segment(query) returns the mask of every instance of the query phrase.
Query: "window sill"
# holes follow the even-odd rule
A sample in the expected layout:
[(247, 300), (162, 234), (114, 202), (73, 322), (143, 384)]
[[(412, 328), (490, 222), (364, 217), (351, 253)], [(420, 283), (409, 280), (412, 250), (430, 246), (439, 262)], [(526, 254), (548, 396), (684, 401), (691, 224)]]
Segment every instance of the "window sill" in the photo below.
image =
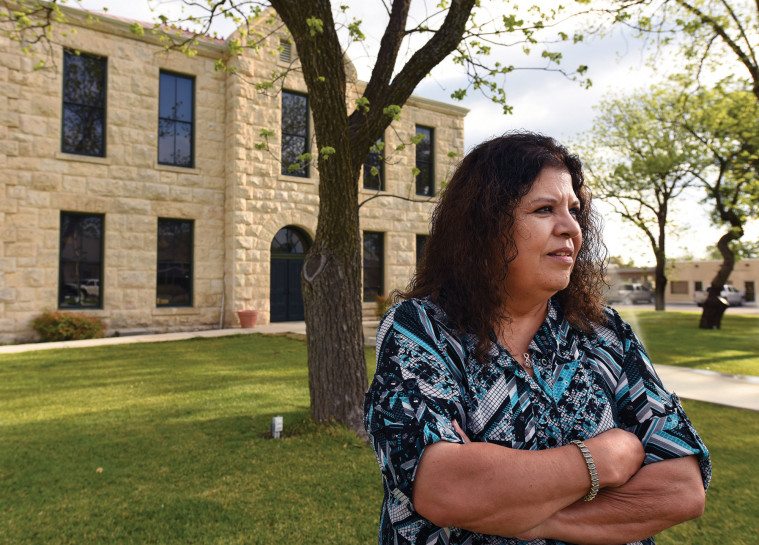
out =
[(111, 314), (111, 311), (102, 308), (86, 307), (58, 307), (56, 311), (63, 312), (67, 312), (78, 313), (82, 312), (86, 313), (91, 316), (102, 318), (110, 318)]
[(106, 166), (111, 165), (111, 159), (108, 157), (100, 157), (84, 155), (73, 154), (60, 152), (55, 152), (55, 159), (61, 160), (106, 165)]
[(314, 185), (318, 181), (314, 178), (308, 177), (290, 176), (288, 175), (279, 174), (277, 178), (279, 182), (280, 181), (291, 182), (303, 184)]
[(152, 316), (166, 316), (189, 315), (199, 315), (200, 313), (199, 309), (192, 307), (157, 307), (152, 310)]
[(392, 193), (387, 190), (365, 189), (367, 188), (360, 187), (359, 190), (359, 194), (362, 195), (370, 196), (375, 195), (393, 195)]
[(193, 175), (200, 175), (201, 171), (198, 167), (185, 167), (170, 165), (161, 164), (156, 161), (153, 166), (155, 170), (170, 172)]

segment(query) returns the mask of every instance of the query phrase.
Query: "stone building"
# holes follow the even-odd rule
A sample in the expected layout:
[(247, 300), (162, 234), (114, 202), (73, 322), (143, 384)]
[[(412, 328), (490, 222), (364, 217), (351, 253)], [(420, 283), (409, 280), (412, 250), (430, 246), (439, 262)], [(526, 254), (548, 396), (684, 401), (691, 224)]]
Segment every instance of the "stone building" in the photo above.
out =
[[(235, 60), (236, 74), (215, 70), (215, 63), (226, 54), (226, 41), (208, 37), (199, 42), (195, 57), (162, 48), (160, 34), (134, 32), (135, 22), (103, 15), (92, 21), (81, 11), (66, 9), (67, 21), (55, 27), (50, 68), (37, 71), (16, 42), (0, 38), (0, 344), (34, 338), (29, 321), (45, 310), (65, 309), (103, 318), (110, 334), (143, 331), (167, 331), (237, 326), (236, 310), (258, 309), (260, 323), (303, 319), (299, 279), (303, 256), (315, 233), (318, 204), (318, 173), (313, 166), (293, 164), (301, 153), (314, 150), (305, 84), (297, 72), (289, 72), (282, 83), (283, 92), (261, 92), (254, 84), (298, 62), (283, 30), (270, 32), (262, 48), (248, 51)], [(420, 133), (426, 136), (419, 145), (408, 145), (381, 163), (371, 153), (360, 186), (360, 201), (381, 194), (360, 208), (364, 243), (365, 312), (373, 312), (375, 296), (406, 285), (414, 270), (440, 184), (463, 151), (463, 122), (467, 109), (413, 96), (383, 138), (389, 151)], [(354, 80), (350, 87), (349, 105), (355, 100), (363, 84)], [(259, 144), (268, 137), (269, 150)], [(411, 197), (414, 202), (391, 197)]]

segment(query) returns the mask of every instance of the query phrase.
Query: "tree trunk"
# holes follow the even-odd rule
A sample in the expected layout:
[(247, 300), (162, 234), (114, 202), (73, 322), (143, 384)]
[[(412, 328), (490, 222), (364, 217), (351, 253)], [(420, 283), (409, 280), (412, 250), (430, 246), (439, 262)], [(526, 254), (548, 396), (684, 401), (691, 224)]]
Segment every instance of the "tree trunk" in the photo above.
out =
[(665, 311), (665, 297), (667, 281), (666, 272), (666, 228), (668, 209), (668, 200), (665, 200), (660, 206), (659, 213), (657, 214), (658, 232), (658, 243), (653, 248), (656, 260), (655, 271), (655, 311)]
[[(302, 1), (272, 0), (272, 5), (293, 36), (310, 98), (317, 149), (332, 148), (333, 154), (318, 153), (319, 184), (319, 208), (315, 240), (306, 258), (302, 274), (302, 289), (307, 330), (309, 383), (312, 416), (316, 422), (337, 422), (345, 425), (361, 436), (366, 436), (363, 426), (363, 399), (368, 383), (364, 356), (361, 314), (361, 250), (358, 208), (358, 176), (360, 164), (352, 159), (358, 155), (352, 148), (346, 104), (346, 76), (343, 56), (329, 2), (325, 0)], [(367, 144), (363, 157), (369, 152)]]
[(722, 290), (734, 268), (735, 262), (735, 256), (730, 246), (730, 242), (739, 239), (743, 233), (742, 227), (738, 226), (738, 228), (733, 227), (724, 235), (718, 240), (717, 247), (723, 257), (723, 261), (717, 274), (712, 280), (707, 292), (707, 298), (703, 305), (703, 309), (699, 324), (699, 328), (704, 329), (720, 329), (722, 317), (727, 308), (726, 302), (720, 296)]
[(655, 311), (665, 311), (665, 291), (667, 283), (667, 279), (665, 271), (666, 263), (666, 258), (663, 250), (659, 249), (655, 252), (656, 259), (655, 272)]

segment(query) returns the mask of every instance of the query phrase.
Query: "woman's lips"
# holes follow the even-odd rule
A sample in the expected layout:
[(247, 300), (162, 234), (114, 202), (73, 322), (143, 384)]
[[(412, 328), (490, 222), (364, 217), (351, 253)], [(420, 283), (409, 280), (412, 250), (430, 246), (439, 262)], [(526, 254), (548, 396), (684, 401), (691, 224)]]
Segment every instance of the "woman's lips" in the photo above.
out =
[(573, 256), (570, 254), (554, 254), (552, 253), (547, 255), (549, 258), (556, 261), (560, 263), (571, 265), (573, 264), (574, 260)]

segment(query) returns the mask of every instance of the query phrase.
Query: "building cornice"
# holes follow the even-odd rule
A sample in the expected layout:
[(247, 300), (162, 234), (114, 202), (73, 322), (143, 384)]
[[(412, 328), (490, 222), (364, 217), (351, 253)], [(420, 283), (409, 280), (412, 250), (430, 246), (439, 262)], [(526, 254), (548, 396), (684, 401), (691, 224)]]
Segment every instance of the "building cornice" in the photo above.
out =
[[(165, 48), (166, 44), (160, 36), (172, 36), (178, 39), (185, 37), (191, 37), (191, 33), (182, 29), (169, 27), (155, 28), (152, 23), (82, 10), (68, 6), (60, 5), (60, 9), (64, 16), (62, 23), (70, 25), (93, 30), (125, 38), (156, 45)], [(197, 36), (196, 43), (193, 48), (199, 56), (216, 59), (224, 55), (227, 48), (225, 40), (209, 37)], [(135, 24), (140, 25), (144, 32), (141, 36), (132, 31)]]

